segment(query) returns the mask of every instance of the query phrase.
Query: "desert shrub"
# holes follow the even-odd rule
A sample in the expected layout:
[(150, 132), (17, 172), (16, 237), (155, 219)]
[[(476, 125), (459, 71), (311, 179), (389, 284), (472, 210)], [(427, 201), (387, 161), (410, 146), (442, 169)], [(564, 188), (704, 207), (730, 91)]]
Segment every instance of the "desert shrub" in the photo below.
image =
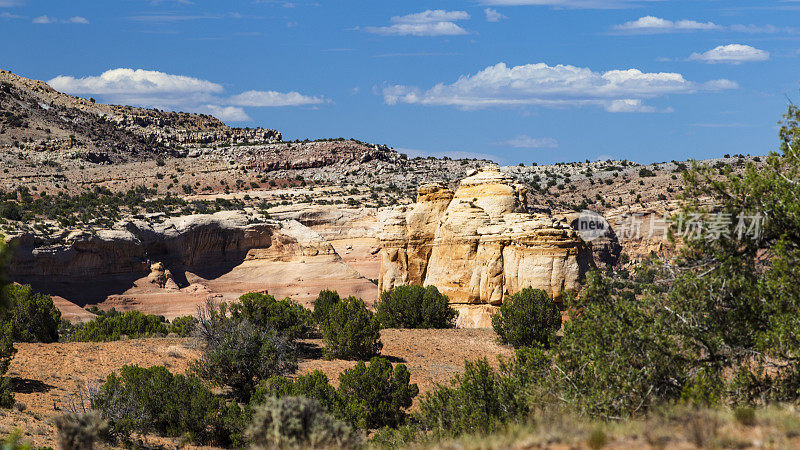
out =
[(348, 297), (333, 305), (328, 309), (327, 316), (320, 326), (322, 331), (326, 355), (331, 358), (354, 359), (366, 359), (378, 354), (383, 346), (380, 340), (380, 325), (374, 314), (367, 309), (363, 300), (353, 297)]
[(271, 398), (255, 409), (251, 426), (247, 430), (246, 434), (252, 449), (293, 448), (353, 448), (360, 442), (360, 436), (346, 423), (335, 418), (323, 408), (317, 400), (294, 396)]
[(97, 442), (108, 438), (108, 424), (97, 411), (85, 413), (68, 413), (55, 417), (53, 421), (58, 434), (57, 439), (59, 448), (63, 450), (76, 450), (93, 449)]
[(746, 406), (742, 406), (734, 408), (734, 417), (737, 422), (745, 426), (752, 426), (756, 424), (756, 412), (754, 408)]
[(384, 328), (453, 328), (458, 312), (449, 306), (449, 300), (447, 296), (441, 294), (435, 286), (429, 286), (425, 287), (412, 285), (413, 286), (398, 286), (388, 291), (382, 292), (377, 307), (377, 318)]
[(592, 430), (587, 438), (587, 445), (593, 450), (598, 450), (606, 446), (608, 439), (606, 434), (601, 428), (597, 427)]
[(650, 177), (655, 177), (656, 175), (652, 170), (645, 168), (641, 168), (639, 171), (639, 175), (641, 178)]
[(555, 333), (560, 329), (562, 321), (560, 311), (548, 294), (544, 290), (527, 288), (506, 298), (492, 319), (492, 325), (501, 342), (510, 344), (517, 348), (537, 344), (548, 346), (552, 343)]
[(316, 400), (331, 414), (341, 417), (343, 408), (343, 400), (335, 388), (331, 385), (327, 376), (318, 369), (310, 373), (291, 379), (284, 377), (276, 376), (260, 382), (250, 400), (250, 406), (264, 403), (271, 397), (281, 398), (291, 396), (300, 396)]
[(290, 300), (276, 300), (272, 295), (257, 293), (248, 293), (239, 297), (239, 301), (231, 304), (229, 308), (231, 318), (235, 321), (248, 321), (257, 327), (266, 328), (272, 328), (281, 335), (294, 339), (305, 337), (311, 329), (313, 324), (311, 312)]
[(320, 292), (314, 303), (313, 316), (316, 323), (321, 325), (327, 316), (329, 311), (332, 306), (340, 302), (340, 295), (335, 291), (325, 289)]
[(129, 311), (115, 315), (102, 315), (95, 318), (90, 321), (76, 327), (74, 332), (70, 335), (65, 337), (67, 340), (79, 342), (102, 342), (119, 340), (122, 335), (134, 338), (156, 335), (165, 335), (169, 332), (167, 320), (162, 316), (146, 315), (138, 311)]
[(22, 342), (40, 342), (49, 343), (58, 341), (58, 329), (61, 319), (61, 313), (54, 305), (51, 297), (34, 291), (30, 285), (23, 285), (8, 284), (5, 289), (9, 299), (10, 319), (13, 325), (14, 340)]
[(419, 421), (423, 428), (447, 435), (456, 435), (464, 433), (489, 432), (494, 430), (500, 425), (524, 416), (528, 411), (528, 406), (522, 392), (522, 387), (513, 376), (495, 371), (485, 359), (474, 361), (465, 361), (465, 370), (463, 374), (456, 375), (448, 387), (440, 385), (423, 397), (420, 403)]
[(404, 422), (407, 415), (405, 410), (411, 406), (413, 399), (420, 392), (416, 384), (409, 384), (410, 374), (405, 365), (399, 364), (394, 367), (386, 358), (374, 357), (367, 366), (362, 360), (352, 368), (341, 373), (339, 377), (340, 384), (338, 390), (344, 401), (343, 415), (352, 423), (359, 428), (379, 428), (385, 426), (396, 427)]
[(286, 374), (294, 371), (297, 366), (295, 347), (292, 339), (279, 335), (275, 329), (270, 327), (259, 327), (246, 320), (235, 320), (227, 316), (226, 306), (223, 302), (218, 308), (211, 305), (207, 311), (201, 312), (198, 324), (198, 334), (204, 343), (200, 359), (191, 364), (191, 370), (200, 377), (222, 386), (228, 386), (239, 401), (247, 402), (259, 381), (268, 379), (273, 376)]
[(196, 317), (190, 315), (186, 316), (177, 317), (173, 319), (169, 327), (169, 332), (174, 333), (181, 337), (186, 337), (192, 335), (194, 332), (198, 321)]
[(136, 366), (124, 366), (118, 375), (110, 374), (92, 398), (92, 407), (99, 411), (104, 419), (108, 421), (112, 435), (125, 442), (132, 432), (151, 433), (155, 432), (166, 436), (183, 436), (197, 444), (229, 444), (232, 438), (231, 432), (226, 426), (229, 414), (236, 414), (238, 407), (232, 409), (226, 406), (223, 400), (213, 395), (200, 379), (194, 376), (174, 375), (162, 366), (143, 368)]

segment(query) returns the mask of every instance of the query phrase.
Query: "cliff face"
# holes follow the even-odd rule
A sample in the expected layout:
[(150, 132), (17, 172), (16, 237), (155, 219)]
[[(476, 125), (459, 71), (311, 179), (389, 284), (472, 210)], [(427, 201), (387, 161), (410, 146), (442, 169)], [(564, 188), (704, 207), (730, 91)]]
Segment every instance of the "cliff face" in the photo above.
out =
[(451, 302), (460, 312), (459, 325), (469, 327), (489, 327), (493, 308), (502, 303), (503, 298), (527, 287), (543, 289), (559, 300), (564, 290), (577, 290), (586, 271), (593, 265), (591, 249), (566, 223), (556, 221), (545, 215), (533, 215), (526, 212), (525, 189), (494, 166), (489, 166), (462, 180), (455, 193), (441, 185), (427, 185), (420, 188), (417, 203), (383, 212), (381, 240), (382, 263), (379, 284), (381, 291), (403, 284), (433, 285), (449, 297)]
[[(110, 230), (100, 230), (95, 233), (81, 232), (67, 232), (47, 237), (24, 234), (10, 237), (9, 241), (12, 251), (7, 273), (13, 281), (32, 284), (39, 290), (79, 303), (98, 302), (115, 295), (132, 292), (136, 288), (147, 294), (163, 294), (158, 288), (181, 289), (197, 281), (209, 286), (204, 280), (217, 280), (224, 275), (234, 279), (243, 268), (264, 268), (282, 265), (288, 267), (301, 266), (306, 260), (326, 268), (331, 273), (346, 267), (332, 246), (317, 233), (293, 220), (250, 223), (252, 218), (243, 213), (233, 211), (206, 215), (183, 216), (152, 225), (142, 221), (123, 221)], [(266, 273), (248, 281), (270, 283), (274, 280)], [(346, 275), (342, 278), (357, 278), (357, 274)], [(289, 285), (292, 279), (284, 274), (284, 278)], [(142, 282), (146, 278), (152, 286)], [(259, 285), (254, 290), (266, 288)]]

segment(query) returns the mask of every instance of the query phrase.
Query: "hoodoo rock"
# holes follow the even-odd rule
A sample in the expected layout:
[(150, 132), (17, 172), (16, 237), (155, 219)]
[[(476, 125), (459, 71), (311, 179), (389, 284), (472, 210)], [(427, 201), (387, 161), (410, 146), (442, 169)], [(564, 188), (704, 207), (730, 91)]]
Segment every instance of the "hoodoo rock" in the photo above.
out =
[(564, 291), (577, 291), (587, 270), (593, 266), (591, 249), (567, 223), (543, 214), (527, 213), (526, 191), (513, 177), (500, 171), (497, 166), (489, 166), (462, 180), (456, 192), (437, 184), (421, 186), (416, 203), (382, 211), (380, 290), (387, 290), (401, 284), (433, 285), (449, 297), (453, 307), (459, 311), (458, 327), (488, 327), (493, 313), (505, 297), (528, 287), (543, 289), (558, 301)]

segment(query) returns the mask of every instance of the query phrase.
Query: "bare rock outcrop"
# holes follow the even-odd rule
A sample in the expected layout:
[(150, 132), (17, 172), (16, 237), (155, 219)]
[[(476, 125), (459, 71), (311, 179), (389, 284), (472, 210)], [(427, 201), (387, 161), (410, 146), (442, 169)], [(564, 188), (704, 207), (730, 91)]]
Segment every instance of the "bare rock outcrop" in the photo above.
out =
[(558, 221), (547, 215), (526, 213), (525, 188), (495, 166), (489, 166), (462, 180), (456, 192), (439, 185), (425, 185), (420, 188), (416, 203), (382, 211), (381, 253), (382, 259), (379, 287), (383, 291), (402, 284), (433, 285), (449, 297), (452, 304), (460, 311), (459, 327), (487, 327), (495, 307), (502, 303), (504, 297), (527, 287), (542, 288), (558, 300), (564, 291), (577, 290), (586, 271), (593, 265), (591, 249), (565, 221)]
[(144, 278), (156, 289), (178, 290), (180, 286), (187, 286), (186, 273), (191, 273), (212, 279), (247, 261), (286, 262), (299, 261), (306, 257), (323, 256), (337, 260), (341, 259), (332, 246), (317, 233), (293, 220), (284, 221), (264, 220), (253, 224), (253, 218), (242, 212), (229, 211), (206, 215), (195, 215), (178, 217), (154, 224), (139, 220), (124, 220), (111, 229), (92, 232), (82, 231), (65, 231), (48, 236), (25, 234), (10, 236), (9, 243), (13, 250), (8, 267), (8, 273), (12, 280), (44, 286), (42, 290), (58, 294), (62, 289), (85, 285), (106, 285), (110, 294), (123, 290), (137, 279)]

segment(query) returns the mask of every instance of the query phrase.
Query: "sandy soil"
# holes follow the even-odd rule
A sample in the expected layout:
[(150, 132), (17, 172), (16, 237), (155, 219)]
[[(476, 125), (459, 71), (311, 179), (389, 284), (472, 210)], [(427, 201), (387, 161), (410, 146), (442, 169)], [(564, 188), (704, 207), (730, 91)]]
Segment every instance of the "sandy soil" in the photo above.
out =
[[(28, 439), (39, 445), (54, 445), (55, 431), (49, 419), (66, 410), (79, 393), (86, 390), (87, 386), (98, 385), (110, 374), (118, 371), (123, 365), (136, 364), (142, 366), (164, 365), (176, 373), (186, 373), (189, 362), (198, 358), (199, 354), (191, 339), (173, 338), (151, 338), (102, 343), (56, 343), (52, 344), (24, 343), (15, 344), (17, 351), (8, 374), (14, 381), (15, 398), (20, 407), (10, 410), (0, 410), (0, 433), (8, 433), (17, 428), (22, 429)], [(448, 330), (386, 330), (382, 332), (383, 354), (394, 362), (406, 364), (412, 376), (411, 380), (419, 385), (421, 394), (430, 390), (438, 383), (445, 383), (456, 373), (462, 371), (464, 359), (488, 358), (495, 365), (497, 361), (496, 356), (510, 357), (514, 352), (511, 348), (498, 345), (492, 330), (470, 329)], [(319, 369), (326, 373), (333, 384), (338, 386), (338, 373), (357, 364), (353, 361), (334, 360), (328, 361), (322, 358), (322, 340), (309, 340), (305, 342), (310, 349), (299, 363), (298, 375)]]

